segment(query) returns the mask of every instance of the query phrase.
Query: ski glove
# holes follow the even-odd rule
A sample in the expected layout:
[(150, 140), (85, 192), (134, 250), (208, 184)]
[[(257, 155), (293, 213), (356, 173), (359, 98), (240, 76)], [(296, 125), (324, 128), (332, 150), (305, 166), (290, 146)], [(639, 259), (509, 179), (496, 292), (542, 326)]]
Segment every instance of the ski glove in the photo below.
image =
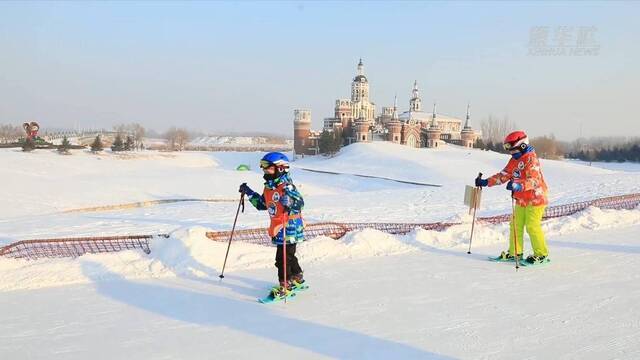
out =
[(239, 192), (242, 193), (243, 193), (250, 197), (255, 193), (246, 183), (242, 183), (239, 188)]
[(519, 182), (515, 182), (512, 180), (510, 180), (507, 184), (506, 189), (511, 191), (514, 192), (518, 192), (523, 191), (523, 185)]
[(484, 187), (488, 186), (488, 180), (486, 179), (482, 179), (479, 177), (475, 179), (475, 186), (478, 187)]

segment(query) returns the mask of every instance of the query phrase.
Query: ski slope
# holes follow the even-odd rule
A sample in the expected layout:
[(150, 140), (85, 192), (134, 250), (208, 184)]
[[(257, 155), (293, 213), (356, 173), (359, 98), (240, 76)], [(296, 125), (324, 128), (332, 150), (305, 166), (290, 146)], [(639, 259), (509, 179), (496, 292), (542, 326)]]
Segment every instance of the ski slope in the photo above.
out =
[[(472, 255), (466, 255), (471, 219), (462, 203), (463, 188), (481, 171), (487, 176), (499, 171), (507, 160), (505, 155), (451, 146), (439, 149), (415, 149), (384, 143), (350, 145), (334, 158), (310, 157), (294, 162), (292, 175), (305, 197), (307, 221), (421, 222), (456, 220), (464, 223), (441, 232), (418, 230), (400, 237), (370, 230), (349, 233), (344, 239), (314, 238), (299, 246), (300, 259), (311, 288), (286, 304), (262, 305), (256, 302), (275, 281), (274, 248), (234, 242), (222, 282), (218, 276), (227, 245), (205, 239), (205, 231), (231, 229), (237, 203), (179, 203), (110, 211), (64, 213), (69, 209), (173, 198), (201, 198), (238, 199), (237, 186), (244, 181), (259, 190), (261, 181), (259, 172), (235, 172), (238, 163), (256, 164), (262, 153), (169, 153), (146, 152), (125, 156), (74, 151), (71, 157), (47, 151), (24, 153), (8, 149), (0, 151), (0, 176), (6, 185), (0, 188), (0, 244), (30, 238), (170, 232), (170, 239), (154, 238), (150, 256), (138, 251), (83, 256), (77, 259), (44, 259), (36, 261), (0, 259), (0, 352), (3, 358), (40, 359), (142, 359), (271, 358), (292, 357), (315, 358), (461, 358), (465, 359), (560, 358), (638, 358), (640, 354), (640, 287), (636, 270), (640, 264), (640, 209), (618, 211), (594, 209), (544, 223), (553, 263), (516, 272), (512, 264), (486, 262), (486, 256), (498, 254), (506, 245), (507, 224), (476, 226)], [(640, 191), (640, 174), (632, 164), (609, 169), (572, 162), (542, 160), (543, 171), (550, 188), (552, 203), (557, 204)], [(499, 187), (485, 190), (479, 216), (510, 212), (509, 194)], [(398, 178), (411, 181), (442, 184), (440, 188), (403, 184), (391, 181), (302, 171), (298, 168)], [(264, 227), (268, 217), (247, 205), (246, 213), (239, 215), (238, 228)]]

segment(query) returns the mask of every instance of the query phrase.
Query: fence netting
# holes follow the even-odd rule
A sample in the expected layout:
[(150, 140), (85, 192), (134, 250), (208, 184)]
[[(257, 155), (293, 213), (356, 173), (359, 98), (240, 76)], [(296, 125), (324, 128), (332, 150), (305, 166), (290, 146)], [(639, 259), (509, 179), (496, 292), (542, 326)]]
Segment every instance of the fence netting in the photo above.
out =
[[(113, 236), (89, 237), (41, 239), (25, 240), (19, 241), (0, 248), (0, 256), (12, 258), (24, 258), (31, 259), (48, 258), (77, 257), (89, 253), (108, 253), (134, 249), (139, 249), (148, 254), (150, 253), (150, 248), (149, 241), (155, 235), (128, 235), (124, 236)], [(158, 236), (169, 236), (167, 234)]]
[[(415, 229), (420, 229), (442, 231), (453, 225), (460, 225), (460, 222), (409, 223), (352, 223), (332, 222), (311, 223), (305, 226), (305, 233), (306, 237), (326, 236), (335, 239), (343, 237), (347, 232), (365, 229), (374, 229), (392, 234), (405, 234)], [(601, 198), (592, 200), (547, 207), (545, 211), (544, 220), (571, 215), (586, 209), (591, 206), (606, 209), (634, 209), (640, 204), (640, 193), (631, 194)], [(241, 241), (250, 243), (267, 245), (271, 244), (271, 240), (267, 233), (267, 228), (256, 228), (252, 229), (236, 230), (233, 237), (233, 241)], [(496, 224), (510, 221), (511, 213), (488, 217), (480, 217), (476, 220), (480, 223)], [(215, 241), (229, 241), (230, 231), (220, 231), (218, 232), (208, 232), (207, 237)]]
[[(65, 238), (22, 240), (0, 248), (0, 257), (33, 259), (44, 258), (77, 257), (87, 253), (109, 253), (133, 249), (138, 249), (148, 254), (151, 252), (150, 241), (154, 236), (168, 237), (167, 233), (158, 235), (135, 235)], [(305, 224), (305, 235), (309, 238), (324, 236), (335, 239), (339, 239), (349, 232), (364, 229), (374, 229), (391, 234), (406, 234), (415, 229), (420, 229), (442, 231), (461, 222), (408, 223), (371, 223), (367, 222), (357, 223), (329, 222)], [(571, 215), (586, 209), (592, 206), (604, 209), (633, 209), (640, 205), (640, 193), (600, 198), (592, 200), (547, 207), (543, 219), (551, 219)], [(262, 245), (271, 245), (271, 241), (266, 228), (235, 230), (233, 240)], [(511, 213), (488, 217), (480, 217), (476, 220), (481, 223), (496, 224), (510, 221)], [(229, 241), (230, 231), (206, 232), (208, 238), (215, 241)]]

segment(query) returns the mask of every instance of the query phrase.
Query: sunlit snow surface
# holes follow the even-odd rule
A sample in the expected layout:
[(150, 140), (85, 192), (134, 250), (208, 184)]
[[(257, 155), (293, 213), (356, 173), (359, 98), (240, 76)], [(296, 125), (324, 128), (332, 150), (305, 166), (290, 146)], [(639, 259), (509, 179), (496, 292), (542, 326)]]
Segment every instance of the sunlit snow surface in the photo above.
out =
[[(453, 220), (465, 222), (443, 232), (417, 231), (399, 237), (371, 230), (350, 233), (340, 241), (315, 237), (297, 248), (311, 288), (286, 304), (263, 306), (256, 302), (275, 281), (274, 248), (238, 243), (232, 245), (223, 281), (218, 279), (227, 245), (204, 238), (206, 230), (230, 230), (237, 205), (239, 183), (246, 182), (258, 191), (262, 182), (257, 163), (263, 153), (205, 152), (181, 153), (142, 152), (124, 156), (73, 151), (68, 157), (44, 149), (27, 154), (15, 149), (0, 149), (0, 199), (0, 244), (32, 238), (170, 233), (170, 239), (153, 239), (150, 256), (138, 251), (34, 261), (0, 259), (0, 354), (6, 359), (165, 358), (272, 358), (293, 357), (316, 358), (638, 358), (640, 354), (640, 288), (637, 269), (640, 264), (640, 210), (592, 210), (544, 223), (553, 261), (544, 267), (515, 269), (513, 265), (485, 261), (506, 247), (507, 224), (475, 227), (472, 254), (467, 255), (471, 217), (462, 202), (464, 188), (481, 172), (487, 176), (499, 171), (508, 160), (505, 155), (451, 146), (439, 149), (415, 149), (384, 143), (350, 145), (334, 158), (308, 157), (293, 163), (292, 176), (305, 198), (305, 221), (414, 222)], [(553, 205), (640, 191), (639, 166), (541, 160)], [(508, 213), (511, 209), (510, 193), (499, 187), (484, 190), (480, 216)], [(186, 202), (109, 211), (65, 212), (74, 209), (157, 200), (186, 198), (224, 200), (228, 202)], [(268, 216), (248, 206), (237, 222), (239, 228), (264, 227)], [(301, 168), (381, 177), (443, 185), (439, 188), (410, 185), (387, 180), (308, 172)], [(234, 170), (240, 163), (254, 166), (248, 173)]]

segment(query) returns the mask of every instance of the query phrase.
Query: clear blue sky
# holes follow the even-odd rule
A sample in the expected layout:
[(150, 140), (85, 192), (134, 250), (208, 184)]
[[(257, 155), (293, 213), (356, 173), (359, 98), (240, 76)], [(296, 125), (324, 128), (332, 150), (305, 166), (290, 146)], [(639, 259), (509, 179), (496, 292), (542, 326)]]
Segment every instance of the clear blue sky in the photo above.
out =
[[(470, 100), (475, 126), (489, 115), (506, 116), (533, 135), (554, 134), (561, 139), (573, 139), (582, 131), (583, 136), (614, 135), (640, 135), (636, 105), (640, 81), (640, 3), (465, 2), (243, 2), (239, 3), (211, 2), (0, 2), (0, 124), (39, 120), (44, 127), (106, 127), (125, 122), (139, 122), (158, 131), (173, 125), (208, 131), (265, 131), (290, 135), (294, 108), (311, 108), (315, 128), (321, 127), (323, 117), (331, 116), (334, 99), (348, 96), (358, 59), (362, 56), (371, 86), (371, 99), (379, 106), (391, 105), (397, 92), (400, 109), (406, 109), (413, 80), (418, 80), (426, 108), (436, 101), (440, 112), (462, 117)], [(547, 42), (551, 47), (560, 43), (559, 34), (565, 34), (565, 44), (575, 47), (579, 30), (594, 26), (590, 41), (600, 47), (598, 56), (529, 56), (532, 29), (548, 29)], [(569, 30), (559, 33), (559, 26)]]

